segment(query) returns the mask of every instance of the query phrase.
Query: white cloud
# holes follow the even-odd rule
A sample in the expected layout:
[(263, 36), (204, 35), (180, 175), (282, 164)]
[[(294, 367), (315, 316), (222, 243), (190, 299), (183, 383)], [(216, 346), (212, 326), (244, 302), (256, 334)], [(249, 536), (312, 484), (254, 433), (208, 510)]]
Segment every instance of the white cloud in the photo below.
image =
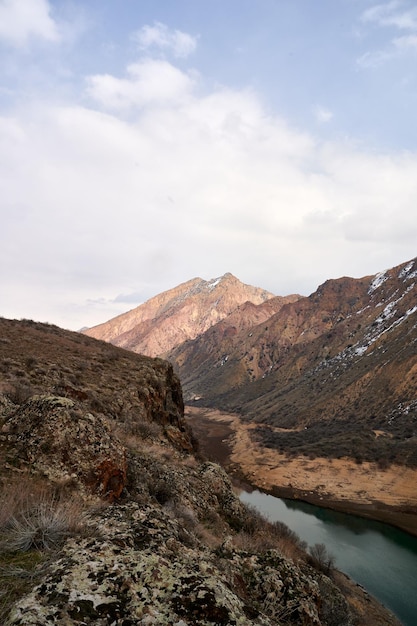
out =
[(106, 108), (124, 110), (134, 107), (141, 107), (152, 104), (165, 104), (181, 101), (186, 98), (193, 86), (194, 77), (185, 73), (166, 61), (150, 59), (144, 59), (128, 66), (126, 78), (119, 78), (108, 74), (90, 76), (87, 81), (87, 91), (89, 96)]
[[(12, 118), (0, 119), (0, 193), (3, 223), (0, 232), (0, 266), (11, 268), (2, 277), (2, 315), (39, 318), (75, 328), (104, 321), (129, 307), (124, 294), (140, 294), (143, 300), (197, 275), (209, 279), (230, 270), (245, 282), (259, 285), (276, 293), (311, 292), (326, 278), (348, 274), (361, 276), (415, 256), (417, 177), (417, 154), (377, 154), (343, 141), (328, 143), (291, 127), (283, 118), (270, 114), (254, 91), (218, 88), (201, 96), (193, 79), (167, 62), (146, 60), (129, 67), (125, 77), (99, 75), (89, 82), (89, 94), (113, 112), (106, 113), (91, 107), (28, 105)], [(125, 116), (126, 108), (136, 106), (135, 115)]]
[(197, 44), (197, 38), (187, 33), (177, 30), (171, 30), (166, 25), (156, 21), (153, 26), (147, 25), (143, 26), (140, 30), (133, 34), (132, 38), (137, 43), (140, 50), (145, 51), (156, 48), (165, 51), (173, 53), (174, 57), (179, 58), (185, 58), (195, 51)]
[(333, 117), (333, 113), (328, 109), (319, 105), (317, 105), (314, 109), (314, 114), (316, 118), (316, 120), (320, 123), (326, 123), (330, 121)]
[(381, 49), (368, 51), (362, 55), (357, 60), (357, 64), (363, 68), (374, 68), (383, 65), (388, 61), (397, 59), (408, 52), (417, 50), (417, 8), (406, 9), (404, 2), (398, 0), (394, 0), (390, 2), (373, 6), (362, 13), (361, 18), (362, 22), (372, 24), (378, 27), (403, 31), (410, 31), (411, 34), (398, 37), (392, 37), (387, 45)]
[(364, 11), (361, 17), (363, 22), (368, 22), (387, 27), (393, 26), (399, 29), (410, 30), (417, 30), (417, 9), (403, 10), (404, 2), (392, 1), (387, 3), (376, 5)]
[(358, 58), (356, 62), (358, 66), (365, 69), (370, 68), (375, 68), (380, 66), (397, 55), (399, 50), (391, 49), (389, 51), (385, 50), (369, 51), (365, 53)]
[(393, 39), (393, 44), (400, 50), (407, 50), (411, 49), (417, 51), (417, 34), (409, 35)]
[(26, 45), (30, 39), (35, 38), (46, 40), (50, 42), (56, 42), (60, 40), (60, 34), (56, 23), (50, 14), (51, 10), (50, 3), (46, 0), (0, 0), (0, 39), (10, 45), (17, 47), (21, 47)]

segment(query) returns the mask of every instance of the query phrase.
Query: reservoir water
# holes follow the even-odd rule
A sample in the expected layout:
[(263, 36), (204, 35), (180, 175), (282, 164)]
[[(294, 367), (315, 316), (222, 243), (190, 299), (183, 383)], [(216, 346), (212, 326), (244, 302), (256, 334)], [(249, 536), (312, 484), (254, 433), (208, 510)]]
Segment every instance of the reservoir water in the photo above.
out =
[(272, 521), (281, 521), (285, 523), (311, 546), (317, 543), (325, 544), (329, 553), (334, 555), (337, 568), (347, 574), (392, 611), (405, 626), (417, 626), (417, 538), (384, 524), (314, 506), (303, 502), (280, 499), (258, 491), (240, 493), (240, 497), (242, 501), (256, 507)]

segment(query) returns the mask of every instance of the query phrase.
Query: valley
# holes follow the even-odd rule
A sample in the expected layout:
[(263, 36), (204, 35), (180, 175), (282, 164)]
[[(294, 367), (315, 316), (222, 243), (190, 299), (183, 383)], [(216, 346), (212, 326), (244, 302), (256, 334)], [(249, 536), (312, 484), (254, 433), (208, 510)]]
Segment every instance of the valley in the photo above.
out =
[(314, 504), (386, 522), (417, 536), (417, 469), (393, 465), (383, 470), (375, 464), (366, 462), (359, 464), (349, 459), (335, 459), (299, 457), (291, 458), (273, 449), (264, 447), (252, 437), (257, 424), (243, 421), (237, 414), (223, 413), (219, 410), (186, 406), (185, 415), (199, 442), (203, 454), (225, 466), (232, 475), (254, 487), (281, 497), (305, 501)]

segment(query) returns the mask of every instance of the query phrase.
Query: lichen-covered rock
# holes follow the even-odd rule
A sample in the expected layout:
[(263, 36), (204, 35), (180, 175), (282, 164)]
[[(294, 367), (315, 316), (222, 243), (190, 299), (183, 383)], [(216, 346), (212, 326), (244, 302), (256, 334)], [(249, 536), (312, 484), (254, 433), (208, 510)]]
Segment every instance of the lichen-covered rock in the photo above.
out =
[(153, 507), (130, 503), (122, 506), (114, 506), (101, 513), (99, 520), (91, 520), (91, 536), (78, 540), (68, 540), (58, 559), (51, 566), (45, 579), (13, 608), (7, 626), (48, 626), (52, 624), (64, 624), (105, 626), (152, 625), (202, 626), (225, 625), (246, 626), (251, 624), (262, 626), (289, 624), (320, 626), (320, 592), (313, 575), (302, 573), (298, 567), (274, 550), (258, 555), (232, 550), (227, 556), (199, 545), (190, 548), (182, 543), (181, 524), (166, 511)]
[(200, 476), (205, 487), (208, 492), (215, 496), (221, 507), (224, 514), (228, 521), (232, 525), (242, 518), (243, 507), (240, 500), (233, 491), (230, 479), (224, 470), (220, 466), (215, 463), (207, 462), (200, 467)]
[(18, 408), (2, 427), (9, 444), (15, 448), (17, 457), (53, 480), (76, 478), (79, 482), (93, 491), (111, 500), (120, 497), (126, 482), (126, 450), (112, 434), (105, 420), (101, 417), (85, 411), (74, 401), (68, 398), (53, 396), (33, 396), (30, 400)]

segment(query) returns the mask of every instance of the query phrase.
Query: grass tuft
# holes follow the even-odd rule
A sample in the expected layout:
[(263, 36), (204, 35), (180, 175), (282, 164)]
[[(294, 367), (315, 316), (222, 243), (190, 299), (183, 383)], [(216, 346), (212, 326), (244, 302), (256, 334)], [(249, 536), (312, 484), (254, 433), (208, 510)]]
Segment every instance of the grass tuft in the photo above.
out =
[(7, 485), (3, 490), (2, 499), (3, 504), (0, 514), (0, 553), (26, 552), (32, 550), (52, 550), (63, 542), (68, 536), (80, 532), (83, 526), (84, 505), (81, 501), (73, 496), (63, 493), (59, 493), (29, 479)]

